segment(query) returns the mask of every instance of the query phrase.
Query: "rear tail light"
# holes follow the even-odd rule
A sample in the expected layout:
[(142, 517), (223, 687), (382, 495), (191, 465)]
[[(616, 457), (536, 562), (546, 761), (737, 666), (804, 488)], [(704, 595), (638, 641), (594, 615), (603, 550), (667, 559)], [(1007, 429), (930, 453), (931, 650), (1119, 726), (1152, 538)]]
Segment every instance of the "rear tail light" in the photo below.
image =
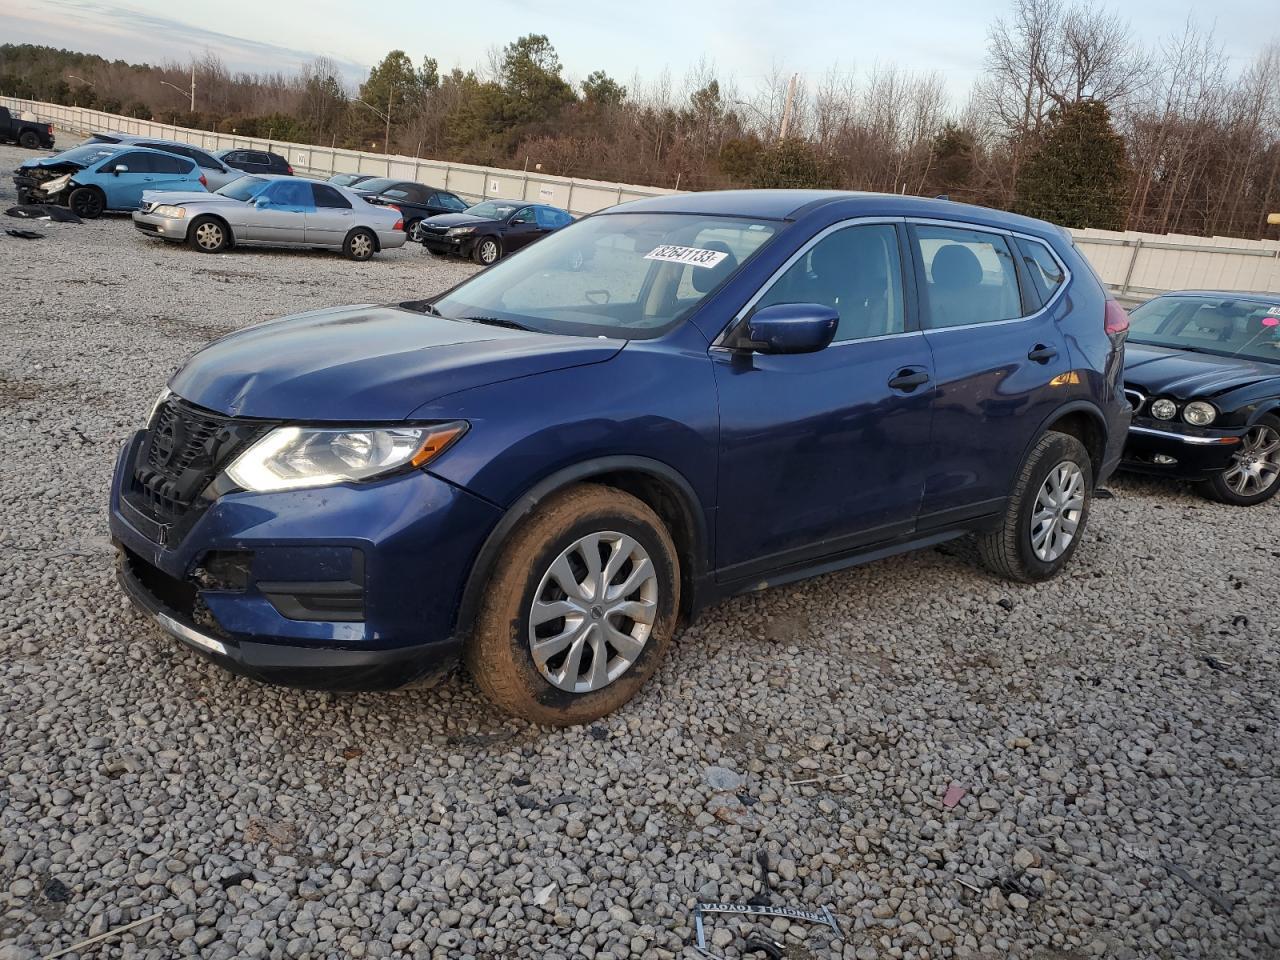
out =
[(1115, 300), (1108, 298), (1105, 304), (1104, 315), (1104, 330), (1109, 335), (1119, 335), (1127, 333), (1130, 324), (1129, 317), (1125, 309)]
[(404, 222), (402, 217), (396, 221), (392, 229), (404, 231)]
[(201, 174), (199, 178), (199, 181), (204, 188), (208, 189), (208, 182), (205, 175)]
[(401, 211), (401, 207), (395, 204), (389, 203), (384, 204), (392, 209), (393, 209), (399, 212)]
[(286, 169), (287, 175), (294, 176), (294, 170), (290, 164), (286, 164)]

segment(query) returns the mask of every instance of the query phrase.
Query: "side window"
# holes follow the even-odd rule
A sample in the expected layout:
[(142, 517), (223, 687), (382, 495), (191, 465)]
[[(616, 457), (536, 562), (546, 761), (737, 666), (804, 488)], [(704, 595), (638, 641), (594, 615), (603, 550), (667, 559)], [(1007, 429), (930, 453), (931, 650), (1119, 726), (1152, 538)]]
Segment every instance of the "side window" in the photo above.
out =
[(816, 303), (835, 308), (841, 315), (834, 341), (844, 341), (901, 333), (905, 328), (901, 263), (896, 229), (891, 224), (869, 224), (844, 228), (825, 237), (792, 264), (756, 304), (756, 308), (785, 303)]
[(217, 170), (221, 169), (222, 165), (215, 160), (212, 156), (201, 151), (192, 149), (187, 151), (187, 155), (200, 167), (208, 169)]
[(416, 204), (425, 204), (428, 197), (428, 191), (416, 184), (407, 183), (397, 185), (404, 191), (405, 198), (410, 202)]
[(546, 207), (536, 207), (535, 212), (536, 223), (539, 227), (545, 229), (554, 229), (559, 225), (556, 213), (553, 209)]
[(1048, 248), (1041, 242), (1024, 238), (1015, 238), (1014, 242), (1021, 256), (1026, 272), (1041, 305), (1047, 303), (1065, 281), (1065, 272)]
[(102, 172), (110, 173), (121, 167), (127, 167), (127, 173), (151, 173), (156, 171), (153, 162), (155, 155), (138, 152), (130, 152), (116, 156), (114, 160), (110, 161), (102, 168)]
[(345, 197), (337, 190), (324, 184), (312, 183), (311, 187), (314, 195), (315, 205), (319, 208), (351, 209), (351, 205)]
[(194, 162), (182, 157), (167, 155), (155, 155), (147, 158), (152, 162), (155, 172), (169, 174), (186, 174), (194, 168)]
[(509, 222), (514, 223), (521, 221), (527, 223), (535, 223), (534, 207), (524, 207), (516, 211), (511, 217)]
[(925, 326), (935, 329), (1015, 319), (1023, 315), (1015, 264), (1007, 242), (1002, 235), (975, 230), (919, 225), (914, 228), (916, 248), (924, 269)]
[(304, 211), (313, 210), (315, 206), (310, 183), (304, 180), (282, 180), (275, 182), (269, 189), (269, 196), (273, 205), (279, 207), (296, 211)]
[(441, 193), (437, 195), (438, 203), (449, 210), (459, 212), (467, 209), (467, 204), (459, 198), (449, 193)]

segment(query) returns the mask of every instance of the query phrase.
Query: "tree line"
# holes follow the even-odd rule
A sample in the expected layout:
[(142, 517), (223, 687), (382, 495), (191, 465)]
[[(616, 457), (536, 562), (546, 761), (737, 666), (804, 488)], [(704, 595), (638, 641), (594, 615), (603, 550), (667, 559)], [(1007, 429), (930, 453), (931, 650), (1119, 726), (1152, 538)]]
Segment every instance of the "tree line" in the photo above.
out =
[[(186, 64), (138, 65), (41, 46), (0, 44), (0, 92), (231, 133), (532, 170), (577, 177), (688, 189), (739, 187), (827, 187), (939, 196), (1032, 214), (1067, 226), (1248, 237), (1266, 236), (1266, 215), (1280, 209), (1280, 43), (1272, 39), (1250, 64), (1235, 68), (1211, 33), (1189, 22), (1181, 33), (1144, 47), (1121, 16), (1088, 2), (1013, 0), (1007, 13), (989, 25), (983, 74), (961, 102), (952, 97), (939, 75), (889, 66), (795, 77), (785, 138), (783, 118), (793, 78), (779, 71), (747, 91), (706, 63), (695, 65), (678, 84), (669, 74), (623, 83), (600, 69), (577, 81), (569, 79), (548, 36), (529, 34), (493, 51), (476, 69), (441, 72), (437, 60), (393, 50), (352, 90), (334, 63), (320, 57), (296, 73), (232, 73), (211, 53)], [(195, 73), (197, 110), (185, 94)]]

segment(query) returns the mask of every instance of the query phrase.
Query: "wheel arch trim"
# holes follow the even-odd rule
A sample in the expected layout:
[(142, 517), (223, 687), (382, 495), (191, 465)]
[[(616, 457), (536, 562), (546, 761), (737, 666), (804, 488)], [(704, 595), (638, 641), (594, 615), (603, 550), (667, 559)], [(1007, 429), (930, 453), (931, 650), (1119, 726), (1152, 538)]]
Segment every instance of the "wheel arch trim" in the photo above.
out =
[[(692, 557), (692, 570), (682, 578), (685, 584), (697, 585), (706, 574), (709, 537), (706, 515), (692, 486), (682, 474), (667, 464), (647, 457), (618, 455), (589, 459), (561, 469), (545, 477), (519, 497), (508, 507), (482, 544), (468, 574), (455, 619), (454, 638), (465, 642), (478, 614), (484, 591), (501, 549), (516, 528), (546, 498), (569, 486), (595, 478), (624, 472), (646, 474), (675, 492), (690, 532), (690, 553)], [(694, 610), (695, 597), (682, 598), (681, 608)]]
[[(1103, 456), (1105, 458), (1110, 439), (1110, 432), (1106, 418), (1101, 409), (1092, 401), (1077, 399), (1060, 405), (1044, 418), (1025, 448), (1023, 454), (1023, 462), (1045, 433), (1050, 431), (1055, 424), (1064, 418), (1073, 414), (1082, 413), (1088, 416), (1094, 423), (1101, 435)], [(1100, 461), (1092, 464), (1095, 483), (1104, 464)]]

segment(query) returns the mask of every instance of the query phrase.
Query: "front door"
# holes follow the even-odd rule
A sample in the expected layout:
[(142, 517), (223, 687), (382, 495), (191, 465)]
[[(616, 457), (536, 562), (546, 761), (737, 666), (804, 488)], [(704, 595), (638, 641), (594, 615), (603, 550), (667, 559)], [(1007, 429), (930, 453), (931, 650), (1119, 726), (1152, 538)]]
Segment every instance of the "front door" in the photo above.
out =
[(816, 303), (837, 308), (841, 318), (834, 342), (823, 351), (800, 355), (735, 354), (712, 348), (719, 395), (721, 423), (716, 562), (720, 581), (756, 576), (909, 534), (914, 528), (927, 470), (933, 397), (932, 361), (926, 339), (915, 329), (901, 257), (901, 226), (890, 222), (860, 223), (829, 230), (802, 250), (750, 308), (783, 303)]
[(531, 206), (522, 208), (514, 213), (508, 222), (508, 229), (503, 238), (503, 245), (506, 252), (512, 252), (538, 239), (541, 233), (536, 221), (534, 208)]
[(315, 210), (310, 180), (289, 178), (274, 181), (260, 192), (253, 202), (244, 238), (250, 240), (281, 243), (303, 243), (306, 217)]
[(937, 390), (934, 412), (934, 439), (920, 520), (922, 529), (1001, 510), (1025, 453), (1041, 425), (1066, 397), (1071, 366), (1067, 345), (1050, 310), (1038, 310), (1038, 299), (1022, 296), (1009, 238), (999, 232), (919, 223), (910, 227), (921, 292), (922, 323), (933, 358)]

